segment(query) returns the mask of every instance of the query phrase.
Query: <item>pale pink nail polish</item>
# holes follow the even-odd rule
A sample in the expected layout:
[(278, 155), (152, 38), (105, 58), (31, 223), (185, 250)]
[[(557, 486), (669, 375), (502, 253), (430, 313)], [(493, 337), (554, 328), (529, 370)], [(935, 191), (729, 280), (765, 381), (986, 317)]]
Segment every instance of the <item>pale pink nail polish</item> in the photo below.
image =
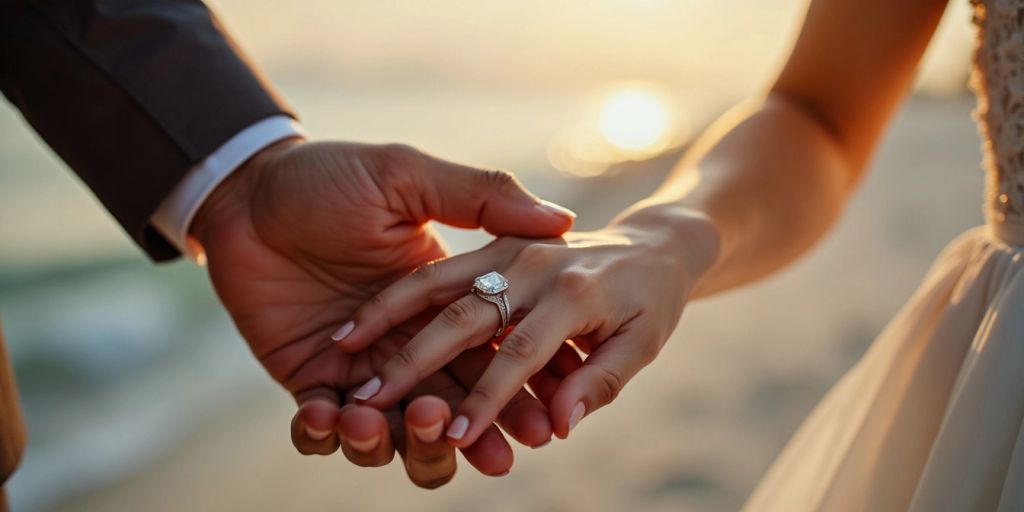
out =
[(574, 408), (570, 416), (569, 421), (569, 430), (571, 431), (579, 422), (584, 416), (586, 411), (585, 405), (581, 402), (578, 402)]
[(547, 213), (551, 213), (563, 217), (576, 218), (577, 216), (575, 212), (559, 205), (542, 199), (536, 207)]
[(373, 377), (359, 388), (353, 395), (357, 400), (368, 400), (377, 394), (380, 390), (382, 386), (381, 380), (377, 377)]
[(458, 440), (462, 439), (465, 435), (469, 426), (469, 419), (461, 415), (453, 420), (447, 432), (447, 436), (453, 439)]
[(507, 476), (510, 474), (510, 470), (505, 470), (507, 471), (498, 474), (490, 475), (492, 477), (498, 478)]
[(423, 443), (432, 443), (437, 441), (442, 435), (444, 425), (442, 420), (437, 422), (437, 423), (429, 427), (422, 428), (412, 427), (414, 435)]
[(350, 334), (354, 330), (355, 326), (354, 321), (348, 321), (332, 334), (331, 337), (332, 340), (337, 342), (342, 340)]
[(313, 427), (306, 426), (305, 429), (308, 436), (314, 440), (318, 440), (317, 441), (325, 439), (333, 433), (333, 431), (327, 430), (320, 430), (312, 428)]
[(348, 440), (349, 446), (358, 451), (363, 452), (369, 452), (377, 448), (381, 437), (378, 435), (366, 440)]

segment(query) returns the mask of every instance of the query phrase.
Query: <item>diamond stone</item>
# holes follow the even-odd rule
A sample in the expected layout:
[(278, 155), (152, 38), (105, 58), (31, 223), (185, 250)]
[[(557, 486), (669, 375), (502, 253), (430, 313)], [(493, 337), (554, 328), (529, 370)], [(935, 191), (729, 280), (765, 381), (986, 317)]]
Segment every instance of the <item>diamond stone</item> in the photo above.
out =
[(475, 287), (482, 292), (486, 294), (496, 294), (508, 289), (509, 285), (508, 281), (498, 273), (493, 271), (475, 279)]

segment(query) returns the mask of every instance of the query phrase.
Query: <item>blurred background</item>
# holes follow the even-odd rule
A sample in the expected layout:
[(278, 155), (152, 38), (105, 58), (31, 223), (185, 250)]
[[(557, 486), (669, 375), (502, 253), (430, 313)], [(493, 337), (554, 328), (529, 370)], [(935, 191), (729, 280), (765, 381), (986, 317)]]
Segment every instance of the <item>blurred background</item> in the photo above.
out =
[[(400, 465), (368, 470), (351, 467), (342, 456), (306, 458), (293, 451), (287, 429), (294, 405), (253, 360), (214, 297), (202, 270), (186, 262), (152, 266), (70, 172), (52, 155), (8, 104), (0, 108), (0, 305), (32, 439), (25, 460), (9, 488), (15, 510), (439, 510), (674, 510), (725, 511), (737, 509), (786, 439), (827, 389), (858, 357), (923, 276), (936, 252), (959, 232), (981, 222), (982, 179), (978, 138), (969, 116), (974, 100), (964, 89), (972, 40), (967, 2), (957, 2), (948, 12), (912, 95), (895, 121), (867, 179), (835, 231), (808, 256), (781, 274), (755, 286), (691, 306), (659, 360), (634, 380), (614, 405), (586, 419), (569, 442), (555, 442), (540, 451), (519, 450), (510, 476), (492, 480), (464, 467), (453, 483), (435, 492), (422, 491), (407, 483)], [(693, 134), (734, 103), (763, 89), (779, 68), (801, 19), (804, 0), (582, 0), (513, 2), (380, 0), (222, 0), (211, 2), (228, 27), (289, 100), (315, 137), (413, 144), (447, 158), (513, 170), (536, 193), (577, 210), (580, 228), (594, 228), (655, 187)], [(442, 233), (456, 252), (486, 243), (481, 234), (445, 229)]]

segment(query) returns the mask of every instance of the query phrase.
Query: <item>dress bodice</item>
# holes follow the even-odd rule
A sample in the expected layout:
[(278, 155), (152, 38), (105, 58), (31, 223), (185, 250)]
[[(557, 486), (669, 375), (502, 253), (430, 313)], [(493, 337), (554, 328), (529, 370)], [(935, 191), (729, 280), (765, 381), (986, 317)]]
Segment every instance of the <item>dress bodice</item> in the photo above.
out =
[(1000, 231), (1008, 233), (1011, 243), (1024, 244), (1024, 187), (1024, 0), (972, 0), (974, 11), (973, 21), (979, 28), (970, 83), (978, 98), (975, 117), (979, 124), (983, 142), (984, 165), (988, 174), (986, 212), (990, 223)]

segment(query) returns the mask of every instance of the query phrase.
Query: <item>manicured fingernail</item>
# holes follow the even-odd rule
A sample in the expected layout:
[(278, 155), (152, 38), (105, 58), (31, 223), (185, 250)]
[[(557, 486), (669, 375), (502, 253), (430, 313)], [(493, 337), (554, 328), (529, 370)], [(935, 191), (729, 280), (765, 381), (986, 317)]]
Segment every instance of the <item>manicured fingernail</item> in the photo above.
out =
[(359, 388), (353, 395), (357, 400), (368, 400), (377, 394), (380, 390), (382, 386), (381, 380), (377, 377), (373, 377)]
[(358, 451), (363, 452), (369, 452), (377, 448), (381, 437), (378, 435), (366, 440), (356, 440), (352, 439), (348, 440), (349, 446)]
[(553, 213), (559, 216), (565, 217), (576, 218), (577, 216), (575, 212), (557, 204), (542, 199), (536, 207), (547, 213)]
[(586, 411), (585, 405), (581, 402), (578, 402), (574, 408), (570, 416), (569, 421), (569, 430), (571, 431), (579, 422), (584, 416)]
[(337, 330), (331, 335), (331, 339), (337, 342), (342, 340), (350, 334), (354, 330), (355, 326), (354, 321), (348, 321)]
[(539, 444), (532, 447), (532, 449), (539, 449), (544, 447), (551, 443), (552, 439), (550, 437), (549, 439)]
[(325, 439), (334, 432), (330, 430), (320, 430), (307, 426), (305, 428), (307, 435), (311, 438), (315, 440), (321, 440)]
[(438, 421), (437, 423), (429, 427), (412, 427), (413, 432), (420, 441), (424, 443), (432, 443), (437, 441), (441, 437), (443, 429), (443, 421)]
[(461, 415), (453, 420), (447, 431), (447, 436), (458, 441), (463, 438), (469, 426), (469, 419)]
[(507, 471), (498, 474), (490, 475), (492, 477), (497, 478), (504, 477), (510, 474), (510, 470), (505, 470)]

